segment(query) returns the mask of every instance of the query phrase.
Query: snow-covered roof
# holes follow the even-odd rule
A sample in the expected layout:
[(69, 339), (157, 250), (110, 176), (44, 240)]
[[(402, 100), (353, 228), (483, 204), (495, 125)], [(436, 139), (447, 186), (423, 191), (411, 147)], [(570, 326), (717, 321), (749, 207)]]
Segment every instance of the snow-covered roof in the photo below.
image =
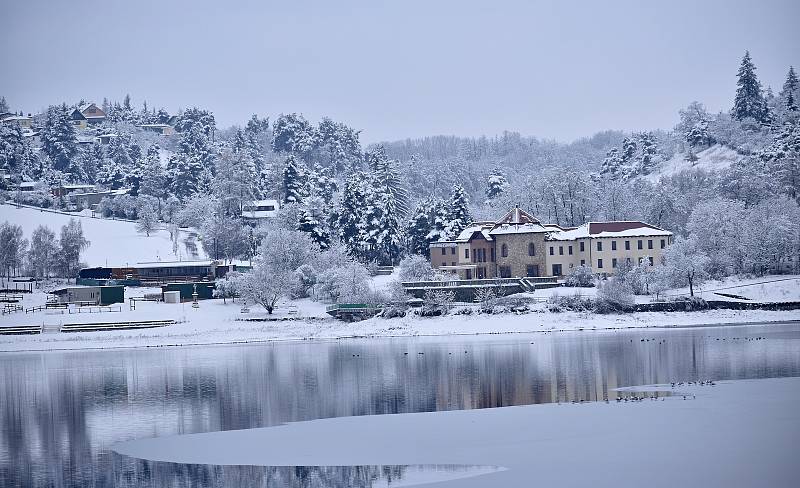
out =
[(4, 122), (15, 121), (20, 121), (31, 120), (31, 117), (16, 115), (9, 115), (11, 116), (6, 116), (2, 117), (2, 121)]
[(131, 265), (125, 267), (129, 268), (139, 269), (148, 268), (159, 268), (176, 267), (199, 266), (210, 266), (214, 264), (214, 260), (203, 260), (199, 261), (186, 261), (164, 262), (150, 262), (138, 263)]
[[(276, 216), (280, 206), (279, 201), (272, 199), (267, 199), (263, 200), (259, 200), (253, 201), (244, 206), (242, 214), (243, 218), (257, 219), (270, 218)], [(272, 209), (267, 209), (272, 206)]]
[(519, 234), (536, 233), (551, 232), (558, 229), (549, 228), (549, 226), (543, 226), (538, 223), (528, 223), (524, 224), (502, 224), (497, 226), (490, 231), (490, 235), (498, 235)]
[(609, 222), (593, 222), (585, 224), (573, 229), (550, 233), (549, 238), (553, 240), (573, 240), (583, 238), (641, 237), (664, 237), (671, 236), (672, 233), (663, 229), (638, 221), (613, 221)]
[(475, 225), (466, 228), (460, 233), (456, 239), (456, 241), (464, 242), (470, 240), (476, 232), (481, 234), (485, 240), (489, 241), (493, 241), (492, 237), (489, 233), (491, 227), (484, 225)]

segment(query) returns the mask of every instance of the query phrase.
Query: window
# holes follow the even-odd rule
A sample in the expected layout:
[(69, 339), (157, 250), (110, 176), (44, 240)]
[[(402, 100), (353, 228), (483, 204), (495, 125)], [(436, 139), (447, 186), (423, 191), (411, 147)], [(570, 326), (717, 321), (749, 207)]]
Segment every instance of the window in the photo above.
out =
[(500, 277), (503, 278), (510, 278), (511, 276), (511, 268), (508, 266), (501, 266), (499, 267), (500, 273)]
[(442, 247), (444, 248), (441, 248), (441, 254), (444, 255), (446, 254), (446, 248)]
[(508, 248), (506, 244), (504, 242), (501, 247), (501, 257), (508, 257)]
[(549, 253), (551, 256), (554, 255), (554, 247), (552, 246), (550, 246), (549, 251)]
[(568, 253), (569, 255), (573, 255), (573, 247), (574, 246), (570, 245), (568, 247)]
[(563, 246), (559, 246), (559, 255), (563, 255), (564, 254), (564, 250)]
[(666, 241), (665, 239), (661, 239), (660, 241), (660, 245), (661, 249), (664, 249), (666, 246)]
[(538, 265), (527, 265), (526, 268), (526, 276), (531, 277), (535, 277), (539, 276), (539, 270)]
[(451, 262), (451, 266), (456, 266), (456, 262)]
[(529, 243), (528, 246), (528, 255), (531, 256), (535, 256), (535, 247), (534, 243)]
[(451, 252), (451, 255), (455, 255), (456, 253), (456, 249), (457, 248), (454, 247), (450, 248)]
[(614, 239), (612, 242), (611, 240), (611, 247), (612, 251), (616, 251), (617, 249), (617, 243)]
[(612, 260), (612, 268), (617, 268), (617, 260), (618, 259), (614, 258)]
[(491, 262), (495, 262), (496, 258), (496, 252), (494, 246), (490, 251), (491, 258)]
[(602, 251), (602, 241), (597, 241), (596, 247), (597, 249), (597, 251)]
[(637, 243), (637, 247), (639, 250), (643, 249), (643, 242), (642, 240), (638, 240)]
[(472, 279), (472, 271), (471, 269), (467, 269), (466, 271), (465, 269), (465, 276), (467, 280)]
[(579, 245), (580, 252), (584, 252), (585, 250), (584, 246), (584, 242), (580, 242)]
[(598, 265), (596, 266), (600, 269), (603, 268), (603, 261), (602, 259), (598, 259), (597, 261)]
[(626, 259), (626, 264), (630, 264), (629, 265), (631, 264), (631, 259), (632, 258), (628, 257)]
[(562, 276), (563, 272), (562, 271), (562, 265), (560, 264), (553, 264), (552, 267), (552, 272), (553, 276)]
[(648, 257), (649, 263), (652, 267), (654, 265), (654, 261), (653, 257)]
[(465, 248), (465, 258), (468, 259), (470, 258), (469, 248)]
[(583, 260), (580, 260), (580, 264), (581, 266), (585, 266), (585, 260), (581, 259)]
[(648, 249), (653, 249), (653, 241), (652, 239), (648, 239)]
[(626, 240), (625, 243), (625, 250), (628, 251), (631, 249), (630, 246), (630, 241)]

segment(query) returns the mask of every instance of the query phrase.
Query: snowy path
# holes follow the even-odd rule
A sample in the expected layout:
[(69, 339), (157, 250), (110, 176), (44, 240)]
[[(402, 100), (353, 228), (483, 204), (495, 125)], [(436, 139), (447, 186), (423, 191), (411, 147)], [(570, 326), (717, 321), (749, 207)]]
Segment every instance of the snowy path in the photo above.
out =
[(723, 382), (713, 386), (686, 386), (679, 389), (690, 396), (625, 403), (554, 404), (475, 410), (333, 418), (288, 424), (276, 427), (141, 439), (116, 445), (115, 452), (144, 459), (183, 463), (287, 466), (398, 465), (442, 464), (497, 466), (508, 469), (487, 475), (436, 484), (441, 487), (504, 486), (530, 486), (532, 478), (542, 485), (575, 486), (628, 486), (640, 484), (652, 487), (696, 486), (713, 487), (748, 486), (790, 487), (800, 485), (800, 468), (796, 461), (796, 443), (800, 436), (800, 377)]

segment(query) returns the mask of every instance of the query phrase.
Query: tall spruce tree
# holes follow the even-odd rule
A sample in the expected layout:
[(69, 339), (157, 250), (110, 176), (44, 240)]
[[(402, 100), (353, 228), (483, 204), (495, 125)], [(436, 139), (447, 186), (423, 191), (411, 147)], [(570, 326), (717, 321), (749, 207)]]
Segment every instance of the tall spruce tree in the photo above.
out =
[(43, 127), (41, 133), (42, 150), (49, 157), (53, 164), (53, 168), (59, 171), (66, 171), (70, 164), (72, 159), (77, 156), (78, 151), (75, 131), (74, 127), (69, 119), (69, 110), (65, 103), (60, 106), (50, 106), (47, 110)]
[(792, 65), (790, 66), (786, 80), (783, 85), (783, 88), (780, 95), (784, 102), (785, 109), (790, 112), (798, 112), (798, 103), (796, 99), (797, 95), (798, 87), (800, 87), (800, 83)]
[(453, 188), (449, 208), (449, 219), (446, 231), (450, 238), (455, 238), (471, 223), (471, 219), (469, 211), (469, 201), (463, 186), (456, 184)]
[(742, 120), (749, 117), (754, 119), (759, 122), (763, 122), (767, 121), (768, 115), (767, 105), (763, 93), (762, 87), (755, 73), (756, 68), (751, 59), (749, 51), (746, 51), (737, 74), (737, 87), (732, 114), (738, 120)]
[(284, 203), (300, 203), (304, 195), (304, 189), (303, 174), (294, 156), (290, 155), (286, 160), (283, 172), (283, 199)]

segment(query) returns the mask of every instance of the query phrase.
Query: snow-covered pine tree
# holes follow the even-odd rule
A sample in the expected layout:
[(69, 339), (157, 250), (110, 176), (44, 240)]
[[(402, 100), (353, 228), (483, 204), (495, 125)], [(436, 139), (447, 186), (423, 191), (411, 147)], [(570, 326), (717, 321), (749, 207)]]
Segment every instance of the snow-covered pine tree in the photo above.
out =
[(463, 186), (456, 184), (453, 188), (452, 194), (450, 199), (449, 212), (449, 218), (446, 230), (449, 238), (455, 238), (471, 223), (471, 219), (469, 211), (469, 201)]
[(618, 148), (613, 148), (608, 151), (601, 165), (600, 174), (612, 180), (616, 180), (620, 177), (622, 170), (622, 160)]
[(800, 88), (800, 82), (794, 69), (793, 66), (790, 66), (786, 79), (782, 87), (782, 90), (779, 95), (784, 100), (785, 108), (791, 112), (798, 112), (798, 102), (797, 100), (798, 88)]
[(326, 204), (330, 204), (338, 187), (336, 180), (332, 175), (331, 168), (322, 166), (316, 163), (308, 175), (307, 187), (309, 195), (316, 196), (320, 196)]
[(767, 172), (771, 177), (771, 181), (775, 183), (779, 191), (793, 199), (800, 200), (800, 120), (796, 120), (785, 123), (782, 129), (774, 138), (771, 144), (759, 153), (759, 159), (766, 164)]
[(60, 106), (50, 106), (47, 110), (43, 127), (40, 134), (43, 152), (49, 157), (52, 162), (54, 169), (61, 171), (65, 171), (70, 165), (71, 160), (76, 156), (78, 151), (75, 131), (74, 127), (69, 119), (69, 109), (65, 103)]
[(4, 96), (3, 96), (1, 97), (0, 98), (0, 113), (6, 113), (10, 112), (10, 108)]
[(620, 156), (621, 162), (621, 166), (630, 165), (634, 159), (637, 151), (637, 143), (635, 137), (625, 137), (622, 142), (622, 150)]
[(22, 174), (26, 168), (30, 167), (36, 157), (27, 138), (23, 134), (21, 127), (15, 124), (0, 124), (0, 168), (5, 170), (12, 174)]
[(363, 173), (353, 173), (346, 179), (339, 206), (337, 225), (341, 241), (344, 243), (351, 255), (356, 256), (360, 252), (359, 239), (363, 236), (364, 222), (364, 210), (367, 205), (366, 190), (367, 192), (366, 177)]
[(283, 171), (282, 190), (284, 203), (300, 203), (303, 199), (305, 195), (305, 177), (303, 172), (294, 155), (289, 155), (285, 161), (285, 166)]
[(429, 256), (429, 246), (428, 235), (431, 229), (429, 221), (430, 207), (432, 203), (431, 199), (427, 199), (419, 202), (412, 213), (406, 228), (406, 232), (408, 248), (409, 253)]
[(182, 201), (196, 194), (201, 189), (201, 180), (203, 177), (204, 169), (197, 158), (183, 153), (176, 153), (169, 160), (166, 170), (169, 192)]
[(160, 147), (156, 144), (152, 144), (148, 149), (142, 172), (142, 176), (139, 193), (143, 195), (149, 195), (155, 197), (160, 200), (166, 198), (167, 194), (167, 190), (166, 186), (167, 182), (166, 173), (161, 164), (159, 153)]
[(330, 234), (326, 225), (326, 217), (324, 209), (326, 204), (322, 197), (315, 195), (311, 195), (305, 201), (303, 207), (300, 211), (299, 217), (298, 230), (308, 233), (313, 241), (323, 250), (327, 249), (330, 245)]
[(657, 153), (657, 141), (654, 132), (644, 132), (638, 135), (640, 152), (637, 158), (634, 171), (635, 175), (647, 175), (652, 171)]
[(366, 152), (364, 158), (372, 174), (374, 180), (374, 184), (380, 192), (393, 194), (395, 204), (395, 209), (398, 217), (402, 217), (408, 213), (408, 194), (401, 180), (398, 168), (399, 162), (389, 159), (383, 146), (378, 146), (372, 150)]
[(766, 122), (768, 115), (767, 106), (763, 93), (761, 83), (759, 82), (755, 72), (756, 68), (751, 59), (749, 51), (746, 51), (737, 74), (737, 89), (731, 114), (738, 120), (742, 120), (749, 117), (754, 119), (759, 122)]
[(381, 210), (377, 225), (376, 248), (378, 255), (378, 262), (385, 264), (395, 264), (399, 258), (402, 241), (401, 228), (398, 220), (394, 194), (390, 192), (379, 194), (376, 195)]
[(275, 152), (287, 152), (302, 155), (311, 150), (317, 145), (317, 131), (303, 116), (295, 113), (290, 114), (282, 114), (277, 118), (273, 124), (273, 131), (272, 147)]
[(508, 185), (508, 182), (503, 172), (498, 168), (494, 168), (490, 173), (487, 179), (486, 197), (491, 201), (500, 196), (506, 189)]

